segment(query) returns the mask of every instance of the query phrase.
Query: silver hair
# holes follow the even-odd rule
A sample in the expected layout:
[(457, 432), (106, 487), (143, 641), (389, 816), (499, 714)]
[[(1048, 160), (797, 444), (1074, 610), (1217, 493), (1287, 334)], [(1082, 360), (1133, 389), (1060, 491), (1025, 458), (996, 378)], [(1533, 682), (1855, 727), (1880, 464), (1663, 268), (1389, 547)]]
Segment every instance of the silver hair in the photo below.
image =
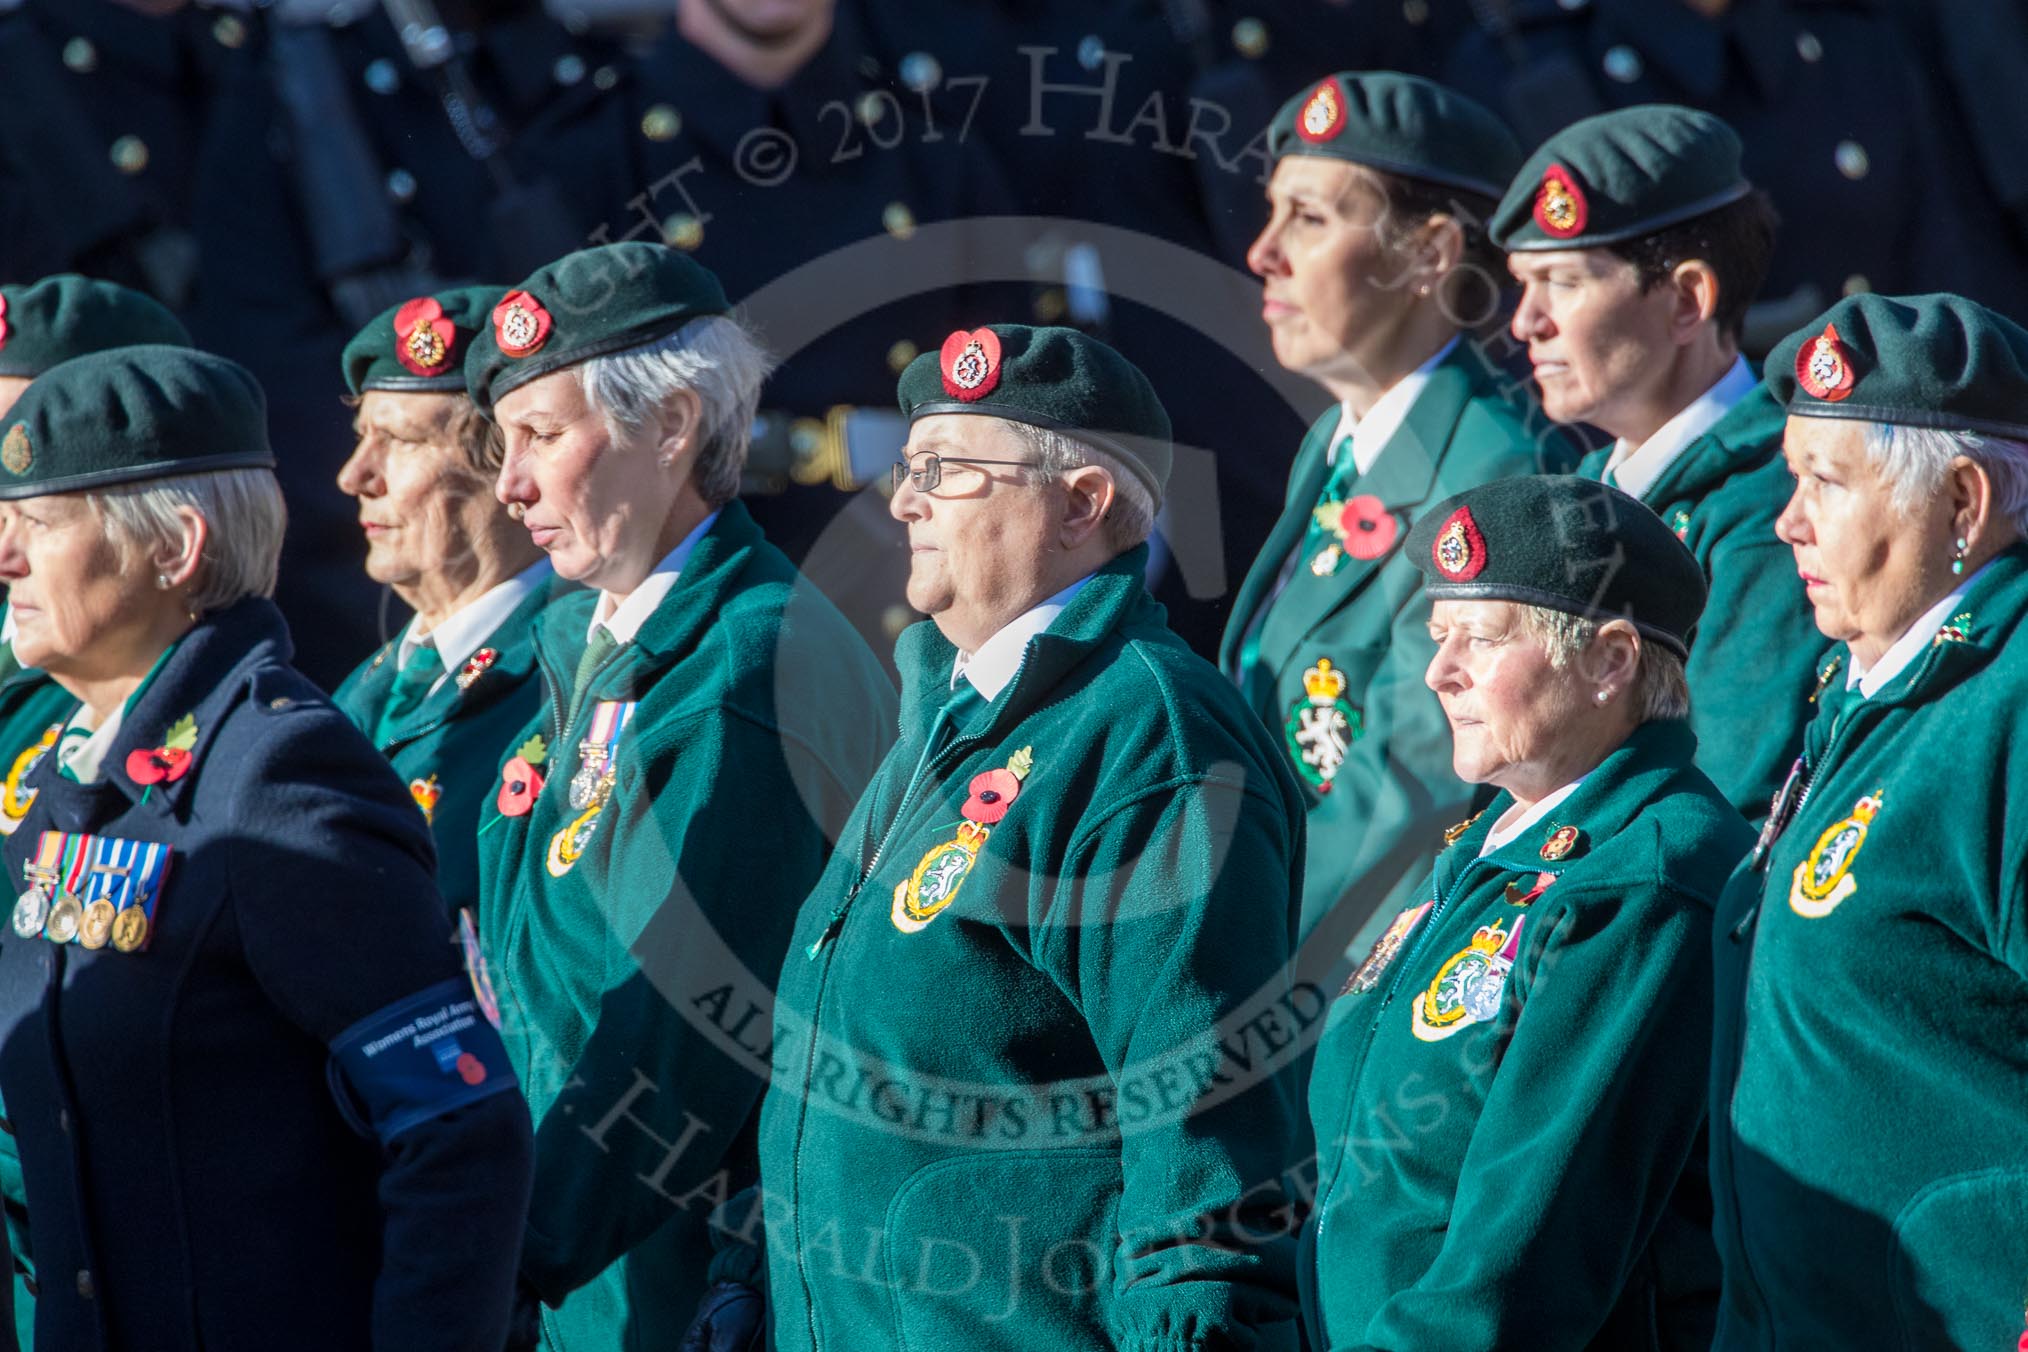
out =
[(1153, 529), (1156, 511), (1153, 495), (1145, 482), (1123, 464), (1117, 456), (1076, 437), (1023, 422), (1007, 421), (1006, 425), (1026, 443), (1036, 458), (1028, 479), (1039, 483), (1087, 466), (1103, 469), (1113, 481), (1116, 494), (1103, 522), (1107, 543), (1122, 552), (1146, 541)]
[(1896, 424), (1865, 423), (1864, 444), (1890, 488), (1890, 498), (1896, 511), (1906, 517), (1940, 488), (1951, 461), (1962, 455), (1984, 469), (1993, 485), (1995, 514), (2028, 534), (2028, 442), (1973, 432), (1914, 427)]
[(574, 368), (588, 401), (599, 411), (614, 442), (626, 442), (657, 426), (668, 401), (683, 390), (694, 391), (701, 405), (698, 451), (693, 472), (699, 494), (715, 509), (739, 493), (762, 386), (774, 365), (757, 336), (739, 319), (722, 314), (694, 319), (672, 334), (636, 348), (590, 359)]
[[(1673, 720), (1689, 717), (1690, 697), (1683, 660), (1672, 651), (1644, 637), (1640, 645), (1637, 672), (1630, 696), (1642, 722)], [(1597, 638), (1603, 622), (1545, 607), (1522, 605), (1523, 621), (1527, 634), (1543, 647), (1552, 669), (1562, 671), (1577, 663)]]
[(249, 596), (272, 597), (288, 518), (282, 492), (271, 469), (241, 468), (174, 476), (97, 490), (87, 496), (125, 568), (159, 550), (179, 549), (184, 533), (178, 509), (191, 508), (207, 522), (207, 537), (186, 605), (197, 615), (225, 608)]

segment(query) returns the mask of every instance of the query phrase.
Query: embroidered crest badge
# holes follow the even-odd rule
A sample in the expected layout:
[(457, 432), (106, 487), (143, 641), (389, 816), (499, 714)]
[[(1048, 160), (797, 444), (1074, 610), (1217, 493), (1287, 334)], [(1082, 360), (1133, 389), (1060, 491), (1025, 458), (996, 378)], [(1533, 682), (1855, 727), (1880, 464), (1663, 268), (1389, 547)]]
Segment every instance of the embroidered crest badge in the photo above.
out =
[(1454, 582), (1469, 581), (1477, 577), (1486, 565), (1487, 557), (1484, 539), (1468, 507), (1459, 507), (1445, 522), (1439, 530), (1431, 547), (1434, 565), (1445, 578)]
[(1545, 170), (1535, 198), (1532, 215), (1535, 223), (1545, 233), (1556, 239), (1569, 239), (1582, 233), (1588, 221), (1588, 203), (1582, 190), (1568, 170), (1558, 164), (1551, 164)]
[(1468, 946), (1443, 962), (1429, 986), (1412, 1004), (1411, 1024), (1414, 1037), (1426, 1042), (1443, 1041), (1473, 1024), (1493, 1020), (1500, 1010), (1506, 979), (1519, 952), (1519, 942), (1527, 916), (1517, 918), (1510, 932), (1502, 919), (1479, 929)]
[(1343, 697), (1348, 684), (1346, 676), (1325, 657), (1304, 672), (1305, 694), (1293, 702), (1285, 722), (1285, 739), (1299, 774), (1320, 792), (1328, 792), (1353, 743), (1363, 734), (1363, 716)]
[(434, 298), (425, 296), (409, 300), (397, 311), (393, 321), (396, 338), (396, 356), (401, 365), (414, 374), (427, 377), (441, 374), (450, 363), (455, 347), (456, 329)]
[(14, 757), (0, 791), (0, 835), (11, 835), (18, 827), (36, 798), (37, 791), (24, 789), (23, 784), (55, 744), (62, 730), (62, 723), (50, 724), (37, 740)]
[(1857, 883), (1850, 873), (1883, 801), (1884, 789), (1877, 788), (1873, 793), (1859, 799), (1850, 814), (1823, 831), (1805, 860), (1797, 866), (1792, 875), (1790, 906), (1797, 914), (1810, 919), (1824, 918), (1855, 892)]
[(1033, 767), (1032, 749), (1024, 747), (1010, 758), (1005, 768), (985, 771), (969, 781), (967, 799), (960, 812), (964, 819), (951, 839), (927, 850), (909, 877), (898, 883), (893, 893), (890, 918), (897, 930), (911, 934), (920, 932), (954, 902), (991, 833), (991, 827), (1001, 821), (1013, 805)]
[(1345, 103), (1335, 79), (1327, 78), (1317, 86), (1303, 106), (1297, 119), (1297, 130), (1302, 139), (1313, 144), (1329, 141), (1342, 130), (1346, 119)]
[(34, 459), (31, 441), (25, 424), (16, 422), (0, 440), (0, 465), (13, 475), (19, 476), (27, 474), (32, 467)]
[(1834, 325), (1828, 323), (1823, 333), (1803, 344), (1797, 356), (1795, 370), (1798, 381), (1804, 390), (1816, 398), (1829, 402), (1840, 402), (1850, 395), (1856, 379), (1849, 349), (1844, 345)]
[(982, 327), (973, 331), (956, 330), (945, 338), (940, 351), (940, 368), (944, 389), (949, 396), (964, 402), (972, 402), (984, 397), (997, 387), (1001, 372), (1001, 345), (998, 336), (989, 328)]
[(507, 295), (495, 308), (492, 315), (496, 340), (502, 352), (510, 358), (520, 359), (534, 354), (545, 344), (553, 323), (550, 313), (526, 291), (515, 291)]

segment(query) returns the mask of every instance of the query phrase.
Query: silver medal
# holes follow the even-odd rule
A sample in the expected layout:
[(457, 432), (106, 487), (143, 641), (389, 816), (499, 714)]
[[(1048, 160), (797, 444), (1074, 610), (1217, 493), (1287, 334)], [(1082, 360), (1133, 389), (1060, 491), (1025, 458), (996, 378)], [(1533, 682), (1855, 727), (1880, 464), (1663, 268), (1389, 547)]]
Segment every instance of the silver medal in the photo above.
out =
[(39, 887), (32, 887), (19, 895), (13, 911), (12, 922), (15, 932), (23, 938), (32, 938), (41, 934), (49, 916), (50, 902), (48, 892)]

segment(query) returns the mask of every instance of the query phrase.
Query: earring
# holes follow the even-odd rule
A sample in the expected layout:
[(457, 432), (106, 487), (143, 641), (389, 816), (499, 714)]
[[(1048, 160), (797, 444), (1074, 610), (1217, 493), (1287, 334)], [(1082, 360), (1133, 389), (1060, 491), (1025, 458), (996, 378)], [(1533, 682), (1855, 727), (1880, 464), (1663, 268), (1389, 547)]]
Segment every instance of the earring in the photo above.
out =
[(1951, 570), (1954, 575), (1962, 575), (1964, 567), (1964, 556), (1968, 548), (1967, 541), (1961, 537), (1955, 541), (1955, 553), (1952, 560)]
[(168, 590), (171, 585), (171, 580), (166, 573), (157, 573), (156, 585), (159, 590)]
[(1606, 689), (1600, 689), (1595, 694), (1595, 699), (1598, 704), (1603, 705), (1610, 701), (1611, 695), (1611, 691)]

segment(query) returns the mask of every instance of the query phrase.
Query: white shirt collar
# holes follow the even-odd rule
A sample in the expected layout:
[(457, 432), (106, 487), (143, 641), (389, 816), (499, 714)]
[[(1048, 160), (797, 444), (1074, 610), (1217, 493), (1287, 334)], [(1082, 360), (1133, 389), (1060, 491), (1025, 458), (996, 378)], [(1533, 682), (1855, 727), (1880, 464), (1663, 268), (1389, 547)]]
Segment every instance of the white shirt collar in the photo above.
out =
[(1856, 686), (1863, 698), (1871, 698), (1912, 664), (1930, 644), (1952, 614), (1961, 604), (1966, 593), (1976, 579), (1990, 565), (1990, 561), (1960, 581), (1954, 589), (1916, 620), (1904, 634), (1890, 646), (1872, 666), (1862, 669), (1855, 655), (1849, 663), (1846, 684), (1848, 690)]
[(397, 654), (396, 671), (404, 668), (423, 639), (428, 638), (446, 675), (457, 672), (523, 601), (552, 576), (553, 566), (545, 557), (513, 577), (497, 585), (449, 616), (427, 635), (418, 633), (413, 618), (402, 634)]
[(601, 593), (587, 631), (587, 641), (601, 625), (621, 644), (632, 641), (642, 626), (674, 588), (689, 554), (696, 544), (715, 522), (719, 513), (714, 511), (706, 516), (651, 572), (627, 597), (616, 605), (610, 593)]
[(1399, 380), (1376, 401), (1363, 419), (1355, 417), (1349, 403), (1341, 404), (1340, 422), (1326, 453), (1327, 463), (1334, 466), (1339, 446), (1349, 431), (1354, 462), (1358, 474), (1368, 473), (1378, 456), (1400, 427), (1436, 368), (1458, 345), (1461, 336), (1454, 336), (1441, 349), (1415, 370)]
[(1088, 575), (1012, 620), (971, 654), (960, 652), (955, 659), (950, 688), (955, 689), (961, 675), (989, 702), (995, 699), (1017, 674), (1030, 640), (1047, 629), (1092, 577)]
[(1516, 803), (1496, 822), (1483, 841), (1479, 853), (1480, 857), (1485, 857), (1518, 838), (1541, 821), (1575, 791), (1585, 781), (1582, 775), (1579, 779), (1552, 792), (1516, 816), (1515, 811), (1520, 805)]
[(67, 770), (79, 783), (90, 784), (98, 781), (103, 760), (110, 751), (122, 725), (126, 706), (125, 701), (98, 728), (87, 730), (84, 721), (89, 716), (81, 703), (68, 722), (56, 748), (59, 766)]
[(1730, 369), (1705, 393), (1677, 413), (1637, 448), (1624, 439), (1617, 440), (1606, 465), (1613, 484), (1630, 495), (1641, 499), (1683, 453), (1753, 389), (1756, 382), (1752, 369), (1743, 357), (1736, 357)]

